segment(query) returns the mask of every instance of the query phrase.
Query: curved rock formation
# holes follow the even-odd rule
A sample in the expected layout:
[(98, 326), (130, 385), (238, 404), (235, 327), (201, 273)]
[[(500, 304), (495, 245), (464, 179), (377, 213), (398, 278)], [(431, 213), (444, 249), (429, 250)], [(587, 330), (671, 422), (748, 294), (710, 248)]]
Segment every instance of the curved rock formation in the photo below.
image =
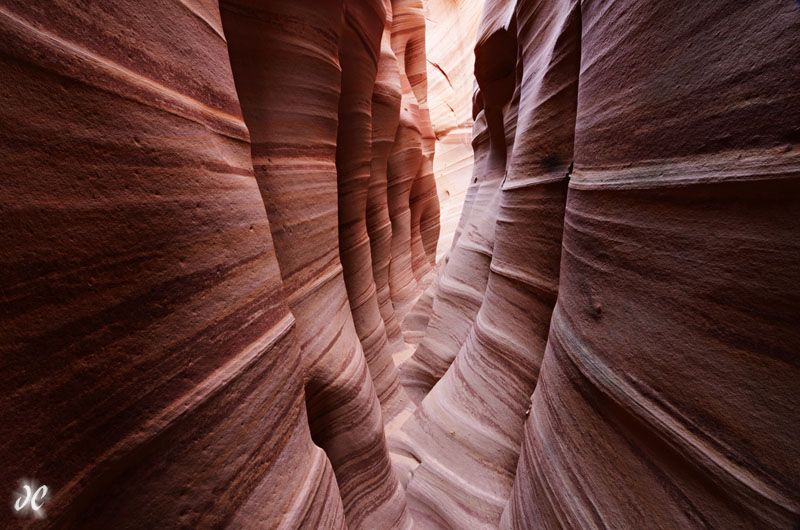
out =
[(399, 65), (404, 102), (413, 117), (412, 119), (420, 133), (422, 161), (413, 181), (409, 199), (409, 207), (411, 211), (411, 236), (412, 268), (418, 283), (423, 281), (435, 263), (437, 242), (439, 237), (439, 203), (433, 171), (435, 139), (427, 102), (426, 25), (422, 0), (395, 0), (392, 43)]
[(0, 369), (0, 489), (11, 501), (0, 513), (1, 528), (573, 529), (642, 528), (792, 529), (800, 526), (800, 365), (800, 231), (799, 78), (800, 8), (796, 2), (505, 0), (485, 3), (479, 22), (477, 0), (224, 0), (53, 2), (9, 0), (0, 9)]
[(392, 256), (389, 269), (389, 284), (396, 317), (401, 321), (412, 307), (419, 294), (419, 287), (412, 268), (411, 235), (411, 211), (409, 207), (410, 192), (413, 181), (421, 166), (422, 154), (420, 133), (417, 127), (415, 117), (410, 110), (407, 94), (403, 94), (399, 124), (393, 147), (388, 160), (388, 204), (392, 227)]
[(409, 206), (411, 214), (411, 231), (412, 269), (421, 288), (425, 288), (430, 281), (429, 275), (435, 266), (436, 247), (439, 237), (439, 203), (436, 191), (436, 184), (432, 170), (432, 155), (426, 156), (423, 151), (423, 159), (419, 172), (413, 182), (409, 196)]
[(468, 334), (480, 306), (488, 277), (494, 238), (495, 221), (500, 186), (504, 178), (507, 146), (512, 141), (516, 111), (509, 112), (511, 119), (504, 123), (503, 107), (510, 103), (515, 84), (516, 60), (516, 42), (507, 29), (513, 8), (513, 3), (487, 4), (476, 50), (476, 72), (481, 89), (478, 95), (486, 125), (489, 143), (485, 165), (479, 166), (483, 174), (479, 178), (480, 186), (466, 218), (464, 231), (454, 246), (450, 260), (440, 279), (425, 337), (411, 358), (401, 366), (401, 379), (411, 398), (418, 403), (444, 374), (457, 354)]
[[(433, 311), (433, 304), (439, 290), (439, 282), (449, 258), (448, 253), (437, 266), (434, 279), (405, 318), (403, 322), (403, 335), (407, 344), (416, 347), (425, 336), (431, 315)], [(474, 199), (480, 186), (478, 177), (481, 173), (488, 144), (485, 126), (481, 116), (475, 126), (475, 137), (469, 151), (471, 160), (473, 156), (473, 149), (475, 154), (474, 177), (470, 179), (467, 191), (464, 198), (464, 203), (457, 208), (461, 213), (457, 225), (454, 230), (442, 243), (449, 240), (453, 249), (469, 217)], [(418, 396), (418, 400), (422, 398)]]
[[(389, 209), (392, 222), (392, 261), (390, 265), (390, 286), (397, 316), (402, 320), (412, 307), (421, 293), (420, 283), (430, 270), (432, 263), (427, 256), (422, 231), (422, 218), (428, 207), (427, 200), (436, 200), (434, 188), (431, 199), (430, 179), (427, 173), (432, 167), (432, 144), (433, 134), (423, 94), (427, 87), (424, 61), (425, 41), (425, 27), (421, 0), (394, 0), (391, 44), (397, 59), (402, 97), (400, 121), (388, 164), (389, 196)], [(435, 260), (435, 245), (438, 234), (438, 225), (432, 253)], [(412, 199), (412, 187), (415, 192)]]
[(403, 341), (399, 322), (395, 315), (391, 297), (389, 278), (389, 269), (392, 256), (392, 226), (389, 214), (387, 168), (389, 156), (396, 137), (400, 116), (401, 97), (399, 70), (394, 52), (391, 46), (392, 14), (392, 6), (390, 0), (384, 0), (384, 7), (387, 15), (382, 38), (378, 64), (378, 69), (372, 99), (372, 153), (370, 182), (368, 190), (367, 215), (367, 226), (370, 243), (373, 273), (380, 310), (388, 337), (395, 345)]
[(372, 99), (377, 73), (381, 39), (387, 16), (383, 3), (348, 0), (345, 4), (345, 18), (339, 49), (339, 60), (342, 71), (342, 87), (339, 103), (339, 120), (336, 157), (338, 183), (339, 251), (353, 319), (384, 415), (383, 421), (387, 422), (405, 407), (407, 399), (398, 379), (378, 301), (372, 269), (372, 258), (366, 218), (372, 156)]
[[(0, 511), (0, 526), (101, 529), (254, 527), (262, 521), (286, 528), (346, 528), (338, 488), (325, 454), (312, 443), (305, 412), (301, 361), (264, 210), (251, 166), (248, 132), (242, 121), (216, 7), (195, 3), (144, 2), (77, 5), (68, 1), (8, 3), (0, 8), (0, 101), (0, 147), (5, 161), (0, 168), (0, 339), (2, 434), (2, 492), (11, 502)], [(12, 517), (11, 489), (22, 476), (48, 485), (44, 520)]]
[(417, 503), (454, 528), (496, 528), (511, 491), (523, 432), (523, 423), (541, 363), (557, 289), (567, 174), (572, 158), (580, 45), (580, 21), (576, 2), (563, 1), (535, 7), (517, 3), (517, 39), (524, 54), (521, 58), (519, 117), (508, 169), (500, 194), (491, 267), (484, 297), (473, 325), (452, 366), (426, 397), (412, 420), (404, 426), (414, 453), (425, 455), (408, 488), (416, 520), (434, 519), (433, 515), (417, 516)]
[[(245, 120), (251, 133), (254, 167), (271, 225), (278, 260), (291, 309), (297, 320), (297, 328), (306, 371), (306, 391), (310, 425), (315, 440), (327, 453), (335, 471), (349, 528), (401, 528), (410, 526), (403, 490), (393, 474), (385, 442), (380, 408), (351, 314), (339, 257), (337, 199), (336, 146), (341, 75), (337, 53), (342, 32), (343, 4), (326, 0), (298, 3), (290, 0), (266, 3), (239, 1), (223, 4), (223, 17), (233, 70)], [(356, 17), (346, 19), (345, 40), (353, 30)], [(344, 82), (358, 86), (357, 72)], [(383, 15), (374, 17), (382, 28)]]
[(428, 87), (427, 98), (435, 139), (435, 156), (433, 166), (439, 196), (441, 213), (441, 234), (437, 249), (437, 262), (442, 260), (450, 250), (453, 236), (460, 217), (471, 175), (473, 162), (473, 152), (471, 144), (473, 119), (471, 95), (474, 81), (474, 46), (483, 2), (474, 0), (425, 0), (426, 26), (426, 54)]
[(797, 419), (797, 348), (800, 328), (794, 318), (800, 305), (794, 286), (800, 276), (796, 216), (798, 209), (798, 154), (787, 146), (796, 141), (800, 109), (796, 88), (786, 76), (800, 51), (800, 15), (796, 7), (774, 3), (676, 4), (620, 1), (604, 6), (584, 2), (581, 67), (575, 145), (575, 167), (567, 202), (558, 300), (522, 449), (512, 501), (503, 519), (505, 528), (587, 528), (600, 527), (696, 528), (791, 528), (800, 521)]

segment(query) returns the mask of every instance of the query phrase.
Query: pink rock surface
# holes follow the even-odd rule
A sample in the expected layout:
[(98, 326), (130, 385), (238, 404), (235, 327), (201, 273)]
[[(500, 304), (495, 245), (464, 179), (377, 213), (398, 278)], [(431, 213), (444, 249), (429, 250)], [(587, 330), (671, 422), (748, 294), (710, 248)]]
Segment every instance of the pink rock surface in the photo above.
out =
[(420, 292), (412, 267), (411, 234), (411, 212), (409, 205), (411, 186), (422, 164), (421, 136), (416, 124), (415, 116), (409, 110), (408, 96), (404, 94), (401, 107), (400, 119), (396, 137), (388, 162), (388, 204), (392, 227), (391, 260), (389, 270), (389, 285), (396, 318), (401, 321), (412, 307)]
[[(0, 514), (2, 528), (188, 528), (253, 527), (260, 521), (287, 528), (345, 528), (342, 504), (328, 458), (312, 443), (305, 411), (301, 361), (291, 314), (287, 310), (267, 219), (251, 166), (248, 132), (241, 117), (217, 8), (214, 4), (153, 2), (88, 4), (55, 1), (39, 6), (32, 2), (7, 2), (0, 9), (1, 120), (0, 221), (0, 331), (1, 491), (5, 502)], [(13, 517), (11, 490), (23, 476), (48, 486), (44, 520)]]
[(407, 399), (398, 379), (397, 371), (392, 358), (383, 318), (381, 314), (372, 269), (370, 240), (367, 230), (367, 203), (372, 157), (372, 102), (377, 73), (381, 39), (387, 17), (384, 3), (350, 0), (345, 5), (345, 19), (339, 46), (339, 60), (342, 70), (342, 87), (339, 102), (339, 119), (336, 158), (338, 177), (339, 250), (353, 319), (383, 412), (383, 421), (387, 422), (405, 407)]
[(395, 0), (392, 43), (399, 65), (404, 100), (403, 105), (413, 115), (412, 119), (420, 133), (422, 161), (417, 173), (414, 177), (409, 198), (409, 207), (411, 211), (411, 237), (412, 267), (416, 280), (421, 282), (435, 264), (436, 248), (439, 237), (439, 203), (433, 171), (435, 136), (429, 113), (427, 98), (428, 91), (426, 51), (426, 24), (422, 0)]
[[(443, 270), (432, 306), (432, 311), (426, 334), (412, 357), (401, 366), (401, 379), (411, 398), (418, 403), (444, 374), (457, 354), (468, 334), (480, 306), (487, 283), (494, 238), (494, 232), (500, 186), (504, 177), (507, 148), (513, 136), (516, 113), (511, 102), (514, 87), (516, 52), (514, 41), (504, 26), (510, 20), (513, 4), (509, 2), (494, 5), (486, 10), (479, 37), (476, 71), (480, 85), (481, 114), (486, 123), (488, 147), (485, 163), (475, 167), (482, 173), (478, 177), (480, 185), (466, 218), (464, 230), (454, 248), (447, 266)], [(505, 122), (504, 109), (507, 105), (508, 118)]]
[(426, 0), (425, 5), (427, 78), (428, 82), (427, 101), (435, 138), (435, 155), (433, 167), (440, 204), (440, 237), (437, 249), (437, 261), (441, 260), (449, 250), (470, 180), (473, 161), (471, 142), (472, 134), (472, 94), (474, 79), (474, 46), (483, 2), (479, 0)]
[[(91, 528), (252, 528), (411, 528), (404, 492), (390, 464), (377, 392), (384, 401), (387, 421), (405, 408), (384, 326), (393, 317), (388, 270), (392, 237), (388, 206), (401, 213), (397, 231), (405, 242), (406, 273), (414, 282), (433, 266), (438, 232), (437, 192), (432, 174), (432, 130), (425, 106), (424, 20), (417, 4), (411, 5), (408, 64), (414, 81), (401, 74), (392, 49), (389, 2), (237, 2), (111, 3), (100, 9), (54, 3), (46, 8), (14, 2), (0, 8), (2, 92), (4, 167), (1, 240), (4, 276), (0, 308), (4, 373), (2, 397), (4, 487), (27, 475), (47, 484), (52, 496), (43, 526)], [(399, 127), (401, 80), (407, 85), (406, 140), (398, 143), (400, 183), (390, 190), (385, 170)], [(3, 512), (3, 527), (29, 525)], [(378, 75), (381, 37), (385, 37), (382, 73)], [(401, 343), (399, 320), (394, 319), (394, 338)], [(381, 278), (384, 300), (378, 298), (375, 280)], [(411, 260), (412, 232), (418, 259)]]
[(800, 277), (796, 214), (798, 208), (797, 151), (785, 147), (795, 141), (800, 108), (796, 88), (788, 78), (800, 48), (798, 6), (775, 2), (711, 4), (618, 1), (606, 6), (585, 2), (582, 11), (583, 31), (575, 145), (575, 172), (571, 180), (566, 210), (559, 294), (520, 459), (513, 496), (502, 523), (509, 528), (645, 527), (652, 528), (792, 528), (800, 521), (797, 420), (798, 416), (796, 351), (800, 338), (796, 317), (800, 303), (793, 286)]
[(390, 266), (390, 285), (397, 315), (402, 321), (431, 280), (428, 276), (436, 262), (436, 247), (439, 237), (439, 203), (433, 171), (434, 134), (427, 106), (427, 79), (425, 55), (425, 22), (422, 0), (394, 0), (391, 44), (397, 59), (402, 96), (400, 122), (389, 160), (389, 208), (392, 221), (392, 262)]
[[(276, 0), (208, 0), (81, 3), (7, 0), (0, 8), (0, 348), (0, 490), (11, 502), (0, 514), (0, 528), (168, 528), (471, 529), (699, 528), (788, 529), (800, 526), (800, 373), (796, 353), (800, 345), (800, 158), (798, 154), (800, 10), (796, 2), (687, 2), (559, 0)], [(20, 478), (49, 486), (43, 517), (13, 509)]]
[(387, 335), (393, 344), (401, 344), (403, 339), (399, 320), (395, 315), (390, 288), (389, 273), (392, 254), (392, 226), (389, 214), (387, 169), (389, 156), (396, 137), (400, 116), (401, 93), (399, 71), (395, 54), (391, 46), (392, 16), (392, 6), (390, 0), (385, 0), (384, 5), (387, 15), (382, 38), (375, 84), (372, 97), (372, 153), (370, 183), (368, 190), (367, 216), (367, 226), (371, 250), (372, 268), (380, 311), (384, 321)]
[(416, 521), (436, 521), (454, 528), (496, 528), (509, 497), (514, 478), (526, 414), (542, 360), (552, 310), (556, 299), (567, 174), (572, 158), (579, 57), (580, 24), (576, 2), (560, 2), (535, 10), (536, 16), (525, 16), (526, 6), (517, 3), (516, 38), (525, 52), (519, 79), (519, 113), (513, 147), (499, 199), (492, 260), (484, 298), (471, 329), (452, 365), (423, 401), (412, 420), (403, 425), (413, 452), (422, 458), (408, 489)]
[[(350, 310), (339, 255), (336, 154), (341, 75), (338, 54), (340, 38), (351, 39), (347, 32), (357, 30), (356, 5), (325, 1), (299, 3), (290, 1), (265, 4), (240, 3), (222, 6), (233, 69), (246, 123), (250, 130), (255, 171), (270, 220), (282, 276), (291, 309), (297, 320), (297, 329), (306, 370), (306, 393), (312, 435), (331, 459), (341, 494), (349, 528), (404, 528), (410, 526), (403, 490), (392, 471), (385, 441), (380, 407)], [(345, 57), (349, 77), (344, 80), (348, 98), (357, 97), (358, 79)], [(375, 42), (383, 24), (382, 3), (373, 11)], [(364, 145), (363, 161), (372, 152)], [(347, 173), (341, 184), (349, 185)], [(360, 186), (363, 201), (366, 189)]]
[[(417, 346), (426, 335), (428, 326), (433, 309), (433, 304), (439, 291), (439, 283), (449, 260), (449, 250), (438, 262), (438, 266), (431, 284), (426, 289), (406, 316), (403, 322), (403, 336), (407, 345)], [(475, 155), (474, 178), (469, 179), (469, 185), (464, 197), (464, 204), (457, 207), (460, 214), (457, 225), (443, 226), (441, 231), (446, 237), (440, 238), (439, 245), (449, 242), (451, 247), (454, 247), (469, 217), (474, 199), (480, 186), (477, 175), (481, 170), (488, 146), (486, 141), (485, 126), (484, 124), (483, 134), (478, 134), (469, 149), (470, 159), (473, 159), (473, 147)], [(407, 379), (406, 384), (412, 383), (413, 379)], [(417, 401), (421, 400), (421, 392), (417, 397)], [(449, 235), (444, 233), (449, 231)]]

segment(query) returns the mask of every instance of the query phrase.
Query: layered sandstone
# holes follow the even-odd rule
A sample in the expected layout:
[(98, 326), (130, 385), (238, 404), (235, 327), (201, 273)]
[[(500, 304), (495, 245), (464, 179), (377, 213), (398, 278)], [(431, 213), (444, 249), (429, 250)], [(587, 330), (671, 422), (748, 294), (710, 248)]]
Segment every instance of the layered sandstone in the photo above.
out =
[[(209, 0), (84, 3), (7, 1), (0, 9), (0, 157), (0, 417), (0, 490), (13, 501), (0, 514), (2, 528), (311, 528), (330, 529), (795, 528), (800, 522), (799, 368), (800, 156), (795, 146), (800, 113), (796, 58), (800, 55), (800, 9), (794, 3), (519, 0), (480, 2), (469, 0)], [(13, 510), (20, 478), (49, 486), (43, 512)]]
[[(382, 3), (287, 2), (225, 3), (222, 8), (231, 61), (244, 116), (251, 135), (252, 156), (259, 186), (270, 220), (278, 261), (290, 308), (297, 319), (298, 338), (304, 363), (309, 422), (314, 440), (325, 450), (334, 468), (349, 528), (409, 528), (404, 492), (393, 473), (384, 438), (382, 415), (371, 374), (378, 376), (385, 397), (392, 391), (391, 378), (384, 379), (381, 343), (370, 343), (373, 367), (370, 373), (354, 321), (340, 258), (339, 227), (345, 224), (343, 253), (349, 266), (371, 265), (371, 258), (353, 246), (365, 232), (366, 166), (371, 151), (369, 130), (350, 139), (338, 148), (339, 174), (337, 186), (337, 136), (340, 114), (344, 119), (342, 130), (356, 130), (371, 122), (371, 116), (357, 105), (371, 99), (371, 92), (364, 93), (361, 74), (373, 83), (377, 65), (375, 54), (386, 15)], [(379, 316), (376, 299), (367, 291), (375, 307), (355, 305), (363, 337), (369, 337), (370, 316)], [(365, 205), (338, 213), (338, 195), (343, 190)], [(343, 58), (343, 73), (338, 51), (340, 44), (350, 45)], [(357, 159), (347, 158), (353, 142), (360, 149)], [(371, 39), (362, 38), (358, 31), (368, 31)], [(351, 283), (354, 298), (362, 296)], [(363, 64), (351, 53), (371, 61)]]
[(800, 107), (791, 71), (800, 48), (800, 14), (796, 6), (776, 3), (671, 4), (619, 1), (603, 6), (585, 1), (582, 7), (582, 37), (573, 171), (566, 206), (558, 299), (525, 433), (513, 494), (501, 526), (508, 528), (648, 527), (653, 528), (792, 528), (800, 521), (797, 419), (799, 376), (796, 353), (800, 338), (796, 283), (800, 275), (796, 213), (800, 204), (796, 142)]
[(425, 4), (427, 77), (428, 83), (427, 100), (435, 138), (435, 155), (433, 167), (440, 202), (441, 228), (437, 260), (442, 260), (450, 249), (454, 233), (460, 217), (471, 175), (473, 162), (472, 137), (472, 93), (474, 82), (474, 48), (483, 2), (474, 0), (427, 0)]
[(248, 131), (241, 117), (218, 10), (202, 3), (122, 2), (102, 6), (55, 1), (44, 7), (31, 2), (8, 3), (0, 8), (0, 69), (3, 73), (0, 142), (4, 162), (0, 168), (0, 262), (3, 273), (0, 308), (2, 470), (0, 474), (4, 499), (11, 499), (18, 479), (26, 476), (48, 486), (44, 520), (15, 518), (9, 502), (0, 511), (1, 527), (97, 528), (102, 529), (255, 527), (262, 521), (288, 528), (346, 528), (338, 486), (326, 454), (312, 442), (304, 402), (303, 362), (294, 321), (287, 307), (268, 222), (251, 163)]
[(483, 164), (475, 166), (475, 177), (480, 185), (470, 206), (463, 231), (453, 249), (447, 265), (442, 271), (433, 300), (430, 319), (426, 333), (412, 357), (401, 366), (401, 378), (413, 400), (418, 403), (447, 370), (464, 342), (480, 306), (488, 277), (494, 239), (495, 220), (500, 186), (504, 178), (507, 149), (513, 134), (517, 107), (511, 103), (515, 85), (516, 65), (516, 50), (515, 41), (508, 31), (514, 4), (507, 2), (487, 6), (479, 33), (476, 60), (476, 72), (480, 89), (477, 95), (481, 118), (486, 127), (487, 154)]
[[(487, 4), (476, 49), (476, 74), (480, 87), (476, 139), (486, 129), (491, 139), (483, 156), (480, 140), (476, 145), (475, 177), (490, 176), (504, 163), (491, 137), (493, 114), (486, 104), (487, 73), (481, 69), (481, 50), (489, 41), (483, 28), (502, 27), (516, 42), (518, 114), (502, 185), (489, 200), (481, 184), (463, 211), (455, 245), (441, 274), (427, 331), (412, 359), (401, 367), (401, 377), (419, 406), (398, 437), (414, 462), (407, 479), (410, 508), (418, 526), (428, 528), (792, 528), (800, 519), (796, 475), (798, 374), (789, 354), (800, 344), (796, 319), (800, 301), (788, 292), (799, 277), (800, 244), (789, 212), (798, 210), (797, 159), (795, 150), (798, 97), (787, 76), (799, 48), (797, 7), (735, 4), (697, 8), (694, 4), (540, 2), (519, 0), (510, 19), (498, 3)], [(487, 278), (462, 247), (472, 246), (486, 216), (494, 234), (483, 249), (489, 261)], [(447, 278), (457, 278), (460, 291), (474, 294), (456, 303)]]
[[(492, 46), (491, 38), (511, 41), (504, 32), (512, 31), (526, 55), (517, 59), (515, 46), (505, 45), (518, 64), (519, 113), (512, 134), (513, 150), (502, 143), (503, 151), (494, 153), (490, 144), (489, 155), (495, 165), (508, 160), (495, 214), (496, 223), (489, 274), (483, 298), (468, 335), (450, 367), (425, 398), (413, 419), (404, 426), (415, 454), (421, 455), (421, 462), (408, 489), (416, 521), (436, 521), (454, 528), (495, 528), (511, 491), (523, 432), (523, 424), (540, 367), (557, 288), (567, 175), (572, 158), (572, 139), (575, 117), (579, 56), (580, 24), (576, 3), (551, 4), (550, 12), (539, 10), (536, 17), (526, 17), (522, 4), (517, 4), (515, 16), (501, 13), (498, 17), (502, 30), (478, 44), (477, 57), (483, 57), (481, 46)], [(447, 498), (459, 490), (458, 502), (432, 504), (429, 500)]]
[[(367, 203), (371, 177), (373, 122), (372, 116), (373, 90), (376, 84), (381, 41), (391, 5), (377, 2), (352, 1), (345, 3), (345, 19), (339, 47), (339, 60), (342, 71), (342, 87), (340, 95), (336, 158), (338, 182), (339, 251), (344, 271), (344, 277), (354, 322), (386, 421), (390, 419), (405, 407), (406, 396), (399, 382), (378, 300), (372, 268), (373, 263), (367, 225)], [(383, 202), (381, 211), (387, 211)]]
[[(381, 137), (384, 165), (395, 142), (401, 85), (391, 43), (391, 5), (378, 2), (256, 3), (233, 1), (222, 4), (117, 3), (88, 11), (60, 2), (47, 8), (15, 4), (1, 9), (2, 46), (4, 146), (3, 243), (2, 337), (4, 377), (4, 482), (9, 489), (21, 477), (32, 476), (49, 486), (46, 526), (92, 528), (203, 528), (268, 526), (291, 528), (409, 528), (411, 524), (403, 491), (389, 461), (379, 400), (383, 398), (388, 417), (403, 406), (374, 280), (368, 217), (389, 221), (388, 185), (372, 176), (373, 130)], [(430, 175), (416, 172), (408, 176), (403, 233), (416, 233), (428, 267), (435, 253), (434, 188)], [(388, 95), (385, 107), (373, 125), (372, 101), (376, 94)], [(386, 37), (385, 74), (376, 85), (381, 37)], [(372, 214), (367, 214), (372, 180), (378, 181)], [(419, 104), (409, 127), (419, 129)]]
[(392, 24), (393, 18), (391, 1), (385, 0), (384, 5), (387, 14), (382, 36), (375, 84), (373, 90), (371, 109), (372, 123), (372, 153), (366, 217), (372, 260), (372, 270), (380, 310), (388, 337), (393, 344), (401, 347), (403, 340), (400, 320), (395, 314), (390, 288), (389, 271), (392, 258), (392, 225), (388, 207), (388, 162), (398, 129), (400, 116), (401, 94), (399, 71), (397, 60), (391, 45)]

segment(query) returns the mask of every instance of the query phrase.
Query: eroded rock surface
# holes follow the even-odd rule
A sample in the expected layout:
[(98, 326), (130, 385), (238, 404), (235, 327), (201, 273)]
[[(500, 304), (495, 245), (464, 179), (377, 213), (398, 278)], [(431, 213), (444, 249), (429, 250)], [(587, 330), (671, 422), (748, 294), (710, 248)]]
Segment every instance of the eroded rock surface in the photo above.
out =
[[(297, 321), (298, 336), (305, 365), (307, 405), (312, 435), (331, 460), (342, 497), (348, 528), (401, 528), (410, 526), (403, 490), (394, 475), (385, 442), (381, 410), (351, 310), (340, 258), (339, 227), (344, 224), (343, 238), (349, 245), (343, 248), (349, 267), (372, 263), (368, 255), (354, 256), (353, 242), (365, 228), (366, 164), (371, 154), (369, 130), (339, 145), (340, 176), (337, 188), (337, 135), (340, 114), (344, 119), (342, 130), (359, 132), (359, 126), (371, 123), (371, 117), (357, 104), (371, 100), (371, 93), (364, 93), (359, 74), (374, 82), (377, 46), (385, 18), (383, 5), (323, 1), (299, 4), (295, 1), (223, 5), (223, 16), (233, 69), (244, 115), (251, 134), (254, 165), (271, 226), (289, 305)], [(381, 372), (380, 344), (370, 344), (374, 372), (387, 399), (392, 388)], [(359, 70), (358, 59), (345, 54), (342, 74), (338, 52), (340, 44), (350, 42), (348, 53), (366, 55), (375, 62)], [(343, 209), (340, 217), (337, 207), (339, 188), (353, 195), (353, 212)], [(361, 164), (349, 157), (348, 148), (362, 142)], [(354, 303), (362, 330), (370, 324), (361, 306)], [(359, 27), (372, 24), (372, 41), (357, 34)], [(357, 300), (362, 294), (351, 290)]]
[(558, 299), (523, 444), (514, 490), (502, 526), (513, 528), (649, 527), (654, 528), (792, 528), (800, 521), (798, 453), (797, 348), (800, 341), (796, 284), (800, 251), (795, 214), (798, 209), (797, 150), (786, 148), (797, 140), (798, 92), (787, 76), (800, 49), (798, 6), (776, 3), (674, 4), (618, 1), (605, 6), (583, 2), (583, 30), (573, 173), (567, 200)]
[[(476, 74), (480, 87), (476, 139), (487, 129), (490, 145), (476, 144), (475, 192), (464, 208), (455, 245), (442, 271), (426, 333), (413, 357), (401, 367), (401, 378), (419, 407), (398, 435), (417, 462), (406, 489), (416, 523), (427, 528), (793, 528), (800, 520), (796, 464), (799, 376), (792, 352), (800, 345), (797, 315), (800, 301), (788, 287), (799, 278), (800, 239), (789, 212), (798, 210), (796, 136), (799, 90), (789, 85), (792, 58), (800, 50), (798, 6), (734, 3), (699, 8), (687, 2), (669, 6), (645, 2), (518, 2), (510, 23), (497, 2), (486, 5), (476, 48)], [(501, 159), (492, 135), (493, 110), (487, 106), (486, 73), (480, 67), (486, 27), (503, 27), (517, 42), (519, 110), (503, 183), (491, 200), (480, 178), (497, 172)], [(493, 222), (487, 279), (463, 247), (476, 248), (477, 220), (489, 216)], [(474, 296), (457, 305), (447, 285), (448, 277)]]
[[(3, 274), (0, 301), (2, 498), (0, 526), (103, 529), (255, 527), (261, 520), (280, 527), (346, 528), (341, 499), (328, 457), (312, 442), (304, 402), (303, 362), (293, 318), (287, 307), (268, 220), (253, 172), (248, 131), (242, 120), (217, 6), (142, 1), (109, 5), (49, 2), (46, 7), (31, 2), (7, 3), (0, 10), (0, 70), (4, 73), (1, 94), (0, 259)], [(12, 490), (23, 476), (48, 486), (44, 520), (14, 517)]]
[[(277, 0), (108, 1), (101, 4), (7, 0), (0, 8), (0, 357), (0, 492), (12, 501), (0, 513), (1, 528), (258, 528), (381, 529), (796, 528), (800, 522), (800, 371), (796, 357), (800, 344), (800, 158), (798, 154), (800, 9), (795, 2), (695, 2), (539, 0)], [(15, 488), (21, 478), (49, 486), (44, 512), (14, 511)]]

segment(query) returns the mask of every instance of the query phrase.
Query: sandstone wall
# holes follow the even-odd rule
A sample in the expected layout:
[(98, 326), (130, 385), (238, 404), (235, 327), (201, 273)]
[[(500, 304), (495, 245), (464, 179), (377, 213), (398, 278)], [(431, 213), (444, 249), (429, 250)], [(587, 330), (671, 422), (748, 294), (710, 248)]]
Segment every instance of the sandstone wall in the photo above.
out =
[[(2, 492), (11, 498), (18, 479), (30, 477), (49, 486), (45, 519), (14, 518), (11, 510), (0, 512), (2, 527), (103, 528), (412, 528), (404, 491), (390, 461), (383, 425), (409, 406), (391, 355), (402, 348), (401, 313), (416, 302), (435, 263), (439, 206), (432, 170), (434, 139), (426, 105), (425, 26), (420, 3), (368, 1), (310, 2), (153, 2), (114, 1), (95, 6), (63, 2), (8, 2), (0, 8), (0, 70), (3, 74), (0, 195), (2, 391)], [(390, 270), (410, 280), (405, 299), (391, 292)], [(402, 41), (401, 64), (390, 46)]]
[[(800, 522), (800, 367), (800, 222), (799, 89), (800, 9), (795, 2), (595, 0), (272, 0), (115, 0), (99, 3), (6, 0), (0, 7), (0, 422), (0, 490), (13, 507), (0, 510), (1, 528), (246, 528), (383, 529), (796, 528)], [(13, 511), (19, 480), (33, 480), (50, 488), (43, 512)]]
[(10, 500), (18, 478), (29, 477), (49, 486), (45, 520), (14, 518), (10, 505), (0, 510), (1, 527), (106, 528), (190, 528), (251, 527), (266, 519), (276, 526), (346, 528), (341, 496), (327, 455), (312, 442), (305, 405), (303, 358), (294, 317), (289, 313), (269, 223), (253, 172), (248, 131), (242, 119), (217, 7), (194, 3), (143, 2), (81, 5), (67, 1), (37, 5), (31, 2), (6, 3), (0, 10), (0, 68), (3, 72), (0, 143), (4, 161), (0, 170), (0, 261), (3, 273), (0, 301), (2, 496)]
[(433, 168), (441, 205), (441, 235), (439, 240), (437, 261), (442, 260), (451, 247), (453, 235), (461, 213), (473, 166), (472, 135), (472, 96), (474, 85), (474, 48), (483, 1), (478, 0), (425, 0), (425, 8), (428, 93), (427, 100), (436, 141)]
[[(800, 43), (800, 9), (792, 4), (727, 2), (717, 4), (517, 0), (505, 12), (503, 2), (486, 2), (476, 46), (475, 166), (452, 252), (440, 272), (429, 323), (413, 356), (401, 368), (401, 379), (418, 408), (394, 438), (414, 462), (408, 469), (408, 504), (419, 528), (794, 528), (800, 520), (797, 462), (800, 378), (794, 353), (800, 345), (800, 301), (791, 286), (800, 281), (798, 224), (797, 135), (800, 95), (793, 82)], [(509, 47), (516, 63), (517, 120), (505, 123), (506, 145), (492, 135), (501, 114), (489, 104), (492, 71), (482, 69), (481, 53), (493, 48), (491, 65), (499, 72), (504, 57), (500, 38), (516, 41)]]

